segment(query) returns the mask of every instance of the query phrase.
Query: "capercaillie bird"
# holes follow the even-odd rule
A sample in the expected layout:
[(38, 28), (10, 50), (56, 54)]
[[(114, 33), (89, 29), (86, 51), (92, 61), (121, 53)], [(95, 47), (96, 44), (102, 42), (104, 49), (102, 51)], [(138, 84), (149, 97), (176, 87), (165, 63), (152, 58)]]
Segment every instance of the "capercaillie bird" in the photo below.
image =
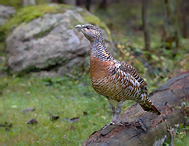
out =
[(83, 25), (76, 25), (75, 27), (80, 29), (84, 35), (90, 42), (91, 46), (90, 65), (90, 76), (93, 88), (98, 93), (106, 97), (108, 100), (112, 109), (113, 115), (112, 124), (119, 124), (119, 115), (121, 111), (122, 105), (125, 100), (133, 100), (140, 104), (142, 108), (146, 111), (153, 112), (160, 116), (160, 113), (153, 104), (149, 98), (147, 92), (147, 84), (144, 80), (139, 74), (134, 67), (127, 63), (118, 61), (119, 60), (114, 59), (111, 55), (107, 50), (102, 35), (100, 28), (90, 24)]

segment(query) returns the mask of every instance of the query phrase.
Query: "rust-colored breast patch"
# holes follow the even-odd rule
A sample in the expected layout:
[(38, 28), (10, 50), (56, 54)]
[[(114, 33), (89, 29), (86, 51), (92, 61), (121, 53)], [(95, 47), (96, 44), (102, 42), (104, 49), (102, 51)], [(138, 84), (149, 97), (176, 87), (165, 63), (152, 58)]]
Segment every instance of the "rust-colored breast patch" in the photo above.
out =
[(104, 62), (106, 61), (103, 61), (96, 57), (92, 56), (91, 55), (90, 62), (90, 75), (91, 79), (98, 79), (103, 78), (107, 76), (108, 76), (109, 71), (108, 70), (110, 65), (110, 61)]

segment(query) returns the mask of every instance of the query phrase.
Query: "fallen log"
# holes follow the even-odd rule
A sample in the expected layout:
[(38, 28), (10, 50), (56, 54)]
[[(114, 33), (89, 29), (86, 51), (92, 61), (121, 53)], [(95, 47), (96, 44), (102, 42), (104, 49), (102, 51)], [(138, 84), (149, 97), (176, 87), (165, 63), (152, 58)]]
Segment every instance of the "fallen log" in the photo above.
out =
[(146, 112), (137, 104), (135, 104), (128, 109), (123, 114), (120, 119), (125, 126), (116, 126), (110, 125), (105, 128), (95, 132), (90, 136), (88, 140), (83, 143), (83, 146), (132, 146), (130, 145), (137, 146), (143, 145), (147, 146), (158, 145), (170, 134), (169, 131), (170, 128), (174, 128), (177, 124), (186, 122), (186, 107), (181, 106), (189, 100), (189, 73), (186, 73), (172, 78), (167, 81), (167, 82), (157, 89), (150, 94), (150, 98), (161, 113), (162, 114), (158, 116), (152, 113)]

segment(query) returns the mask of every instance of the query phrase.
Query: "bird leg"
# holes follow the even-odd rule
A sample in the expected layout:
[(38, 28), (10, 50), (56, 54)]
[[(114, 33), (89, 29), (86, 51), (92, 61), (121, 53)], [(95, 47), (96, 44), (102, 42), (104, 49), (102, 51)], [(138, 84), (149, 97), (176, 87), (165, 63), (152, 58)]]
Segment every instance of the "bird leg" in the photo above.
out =
[(110, 105), (112, 109), (113, 117), (112, 121), (103, 128), (103, 131), (105, 129), (111, 125), (118, 125), (125, 126), (120, 122), (119, 121), (119, 117), (122, 107), (123, 102), (122, 101), (118, 102), (114, 100), (109, 100)]
[(109, 100), (110, 105), (111, 105), (113, 116), (112, 122), (109, 124), (114, 124), (118, 125), (122, 124), (119, 122), (119, 116), (121, 112), (123, 101), (118, 102), (115, 100), (111, 100), (113, 99)]
[(120, 101), (115, 109), (116, 110), (112, 113), (114, 113), (113, 116), (112, 123), (114, 123), (118, 125), (122, 124), (119, 122), (119, 116), (121, 112), (123, 102), (121, 101)]

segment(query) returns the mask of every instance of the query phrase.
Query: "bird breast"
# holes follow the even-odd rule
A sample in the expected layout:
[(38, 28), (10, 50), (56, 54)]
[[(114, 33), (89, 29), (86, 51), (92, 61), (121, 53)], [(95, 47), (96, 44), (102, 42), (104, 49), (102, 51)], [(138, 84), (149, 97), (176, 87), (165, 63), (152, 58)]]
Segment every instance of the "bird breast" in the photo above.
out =
[[(117, 69), (119, 66), (119, 64), (115, 64), (114, 62), (110, 61), (102, 61), (99, 59), (95, 57), (91, 57), (90, 64), (90, 74), (92, 85), (96, 92), (107, 97), (110, 97), (118, 101), (124, 100), (131, 99), (135, 96), (138, 96), (139, 89), (138, 86), (139, 86), (135, 80), (130, 78), (129, 73), (128, 75), (121, 72), (122, 71), (117, 70), (113, 69), (116, 68)], [(112, 75), (112, 70), (113, 70), (117, 71), (113, 74)]]

